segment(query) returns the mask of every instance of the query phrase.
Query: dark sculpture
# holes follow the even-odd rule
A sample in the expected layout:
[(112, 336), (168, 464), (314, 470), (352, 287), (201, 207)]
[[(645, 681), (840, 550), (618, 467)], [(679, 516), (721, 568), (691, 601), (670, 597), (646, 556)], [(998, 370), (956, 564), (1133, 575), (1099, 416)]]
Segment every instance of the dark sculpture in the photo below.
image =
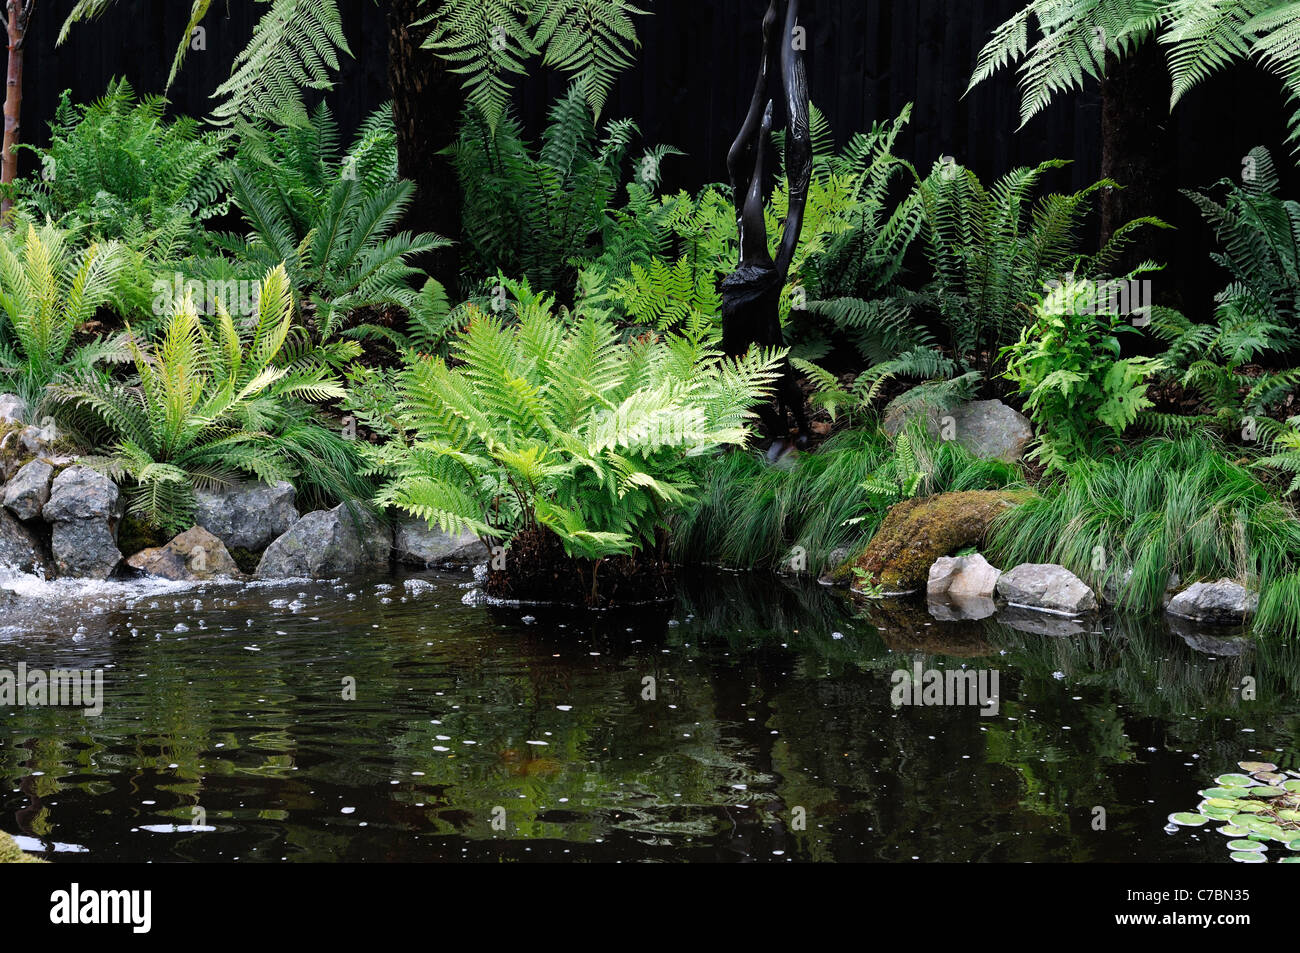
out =
[[(781, 347), (784, 343), (779, 314), (780, 299), (800, 235), (811, 180), (812, 160), (808, 85), (802, 46), (796, 32), (800, 0), (771, 0), (763, 22), (763, 54), (749, 111), (727, 158), (736, 209), (740, 248), (738, 268), (722, 282), (723, 350), (731, 357), (745, 353), (752, 346)], [(775, 262), (769, 254), (764, 216), (764, 150), (772, 125), (773, 100), (766, 95), (777, 39), (780, 43), (780, 63), (787, 118), (786, 169), (789, 185), (789, 208)], [(774, 442), (768, 459), (775, 459), (796, 446), (806, 446), (809, 436), (803, 396), (792, 368), (786, 362), (773, 402), (760, 410), (760, 420)], [(791, 442), (787, 411), (794, 416), (798, 434)], [(785, 5), (784, 31), (778, 33), (779, 5)]]

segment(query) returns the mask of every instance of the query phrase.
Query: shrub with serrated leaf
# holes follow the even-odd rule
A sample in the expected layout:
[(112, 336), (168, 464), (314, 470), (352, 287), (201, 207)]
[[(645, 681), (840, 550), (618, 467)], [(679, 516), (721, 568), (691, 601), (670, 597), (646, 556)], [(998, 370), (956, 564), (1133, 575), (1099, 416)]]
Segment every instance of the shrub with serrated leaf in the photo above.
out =
[(159, 529), (174, 533), (192, 526), (196, 488), (213, 488), (249, 478), (270, 482), (290, 480), (309, 496), (337, 498), (366, 493), (356, 448), (316, 420), (309, 402), (343, 398), (345, 388), (325, 369), (298, 356), (299, 345), (293, 341), (293, 291), (283, 268), (276, 268), (263, 281), (255, 320), (237, 324), (218, 302), (215, 317), (199, 317), (189, 297), (178, 303), (154, 342), (137, 340), (128, 328), (128, 348), (137, 377), (129, 384), (88, 373), (77, 382), (57, 386), (53, 392), (105, 454), (85, 460), (128, 484), (129, 511)]
[(738, 361), (722, 357), (711, 338), (644, 336), (624, 345), (613, 325), (599, 315), (554, 315), (548, 303), (526, 309), (509, 322), (471, 307), (471, 319), (452, 344), (452, 359), (410, 357), (395, 379), (395, 394), (382, 417), (358, 411), (364, 421), (391, 438), (372, 452), (375, 471), (388, 479), (376, 500), (451, 531), (473, 530), (482, 537), (508, 540), (525, 531), (550, 530), (573, 558), (594, 559), (631, 552), (652, 542), (671, 510), (686, 500), (693, 487), (688, 460), (724, 445), (745, 443), (753, 404), (761, 400), (779, 372), (778, 354), (754, 352)]
[(1035, 310), (1037, 319), (1004, 353), (1008, 360), (1006, 376), (1016, 384), (1035, 426), (1038, 447), (1030, 454), (1054, 470), (1123, 434), (1152, 403), (1146, 396), (1149, 377), (1162, 366), (1159, 360), (1142, 357), (1121, 359), (1120, 333), (1137, 330), (1099, 298), (1096, 284), (1070, 279), (1050, 290)]

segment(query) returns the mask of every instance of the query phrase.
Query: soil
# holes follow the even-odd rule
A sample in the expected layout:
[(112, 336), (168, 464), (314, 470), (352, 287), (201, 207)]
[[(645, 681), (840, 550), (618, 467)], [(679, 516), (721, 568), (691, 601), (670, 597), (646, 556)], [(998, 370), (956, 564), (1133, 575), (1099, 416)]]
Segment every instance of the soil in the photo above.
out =
[(505, 555), (505, 568), (489, 570), (487, 593), (497, 598), (527, 602), (555, 603), (602, 608), (611, 606), (662, 602), (672, 597), (673, 568), (667, 558), (667, 538), (662, 532), (655, 547), (629, 556), (619, 556), (596, 560), (574, 559), (566, 553), (559, 538), (545, 528), (534, 528), (517, 534)]

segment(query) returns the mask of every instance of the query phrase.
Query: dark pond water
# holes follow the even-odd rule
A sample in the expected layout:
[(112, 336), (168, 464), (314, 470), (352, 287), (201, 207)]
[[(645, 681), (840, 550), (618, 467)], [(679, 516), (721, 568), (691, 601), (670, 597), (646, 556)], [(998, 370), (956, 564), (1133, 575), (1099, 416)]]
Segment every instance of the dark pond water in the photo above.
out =
[[(860, 608), (829, 589), (767, 578), (692, 572), (673, 607), (600, 615), (464, 605), (464, 576), (425, 576), (276, 587), (180, 589), (115, 584), (86, 590), (29, 584), (26, 599), (0, 619), (0, 669), (104, 669), (104, 713), (91, 719), (69, 708), (0, 707), (0, 827), (56, 862), (588, 860), (615, 861), (1229, 861), (1224, 837), (1210, 828), (1165, 832), (1169, 813), (1193, 810), (1213, 778), (1252, 758), (1300, 768), (1300, 665), (1293, 650), (1262, 647), (1231, 657), (1226, 646), (1171, 632), (1157, 622), (1110, 623), (1061, 637), (985, 623), (940, 623), (915, 606)], [(929, 669), (998, 672), (997, 714), (985, 715), (974, 705), (893, 705), (895, 670)]]

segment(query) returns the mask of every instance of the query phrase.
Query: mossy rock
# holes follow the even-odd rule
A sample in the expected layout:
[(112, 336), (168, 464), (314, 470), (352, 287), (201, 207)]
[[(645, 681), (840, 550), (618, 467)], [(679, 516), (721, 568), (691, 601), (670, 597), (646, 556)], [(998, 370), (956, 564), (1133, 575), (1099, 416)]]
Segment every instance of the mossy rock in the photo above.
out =
[(970, 546), (982, 547), (996, 518), (1032, 497), (1031, 491), (995, 490), (954, 492), (905, 501), (891, 508), (876, 535), (863, 553), (845, 568), (854, 576), (861, 570), (888, 593), (905, 593), (925, 589), (931, 565), (938, 559)]
[(9, 863), (41, 863), (45, 861), (24, 852), (9, 834), (0, 831), (0, 864)]

